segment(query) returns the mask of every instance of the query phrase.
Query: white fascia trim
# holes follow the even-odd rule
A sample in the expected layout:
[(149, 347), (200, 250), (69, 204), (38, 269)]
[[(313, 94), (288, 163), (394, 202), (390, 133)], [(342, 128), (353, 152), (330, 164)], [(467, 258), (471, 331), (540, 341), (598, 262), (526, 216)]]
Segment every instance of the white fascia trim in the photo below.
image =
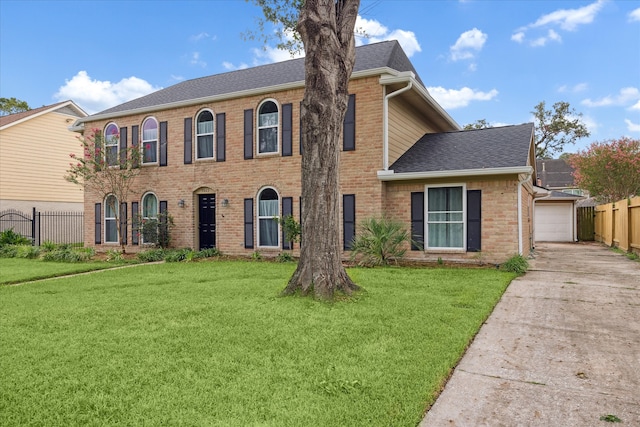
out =
[[(77, 120), (73, 127), (77, 127), (87, 121), (105, 120), (137, 114), (157, 112), (158, 111), (189, 106), (198, 104), (215, 102), (230, 99), (246, 97), (272, 92), (276, 92), (300, 88), (305, 86), (304, 80), (301, 81), (291, 82), (279, 85), (258, 88), (222, 94), (213, 96), (198, 98), (146, 107), (111, 113), (93, 115)], [(398, 72), (388, 67), (381, 67), (352, 73), (350, 80), (366, 77), (384, 74), (393, 74)]]
[(391, 70), (391, 75), (382, 75), (379, 81), (381, 85), (387, 85), (397, 83), (407, 83), (412, 82), (414, 87), (420, 96), (442, 116), (455, 130), (463, 130), (460, 126), (435, 100), (421, 83), (415, 79), (415, 75), (411, 71), (403, 72), (399, 72)]
[(60, 104), (57, 104), (45, 110), (39, 112), (35, 114), (29, 115), (19, 120), (10, 123), (0, 127), (0, 131), (8, 128), (30, 120), (48, 113), (54, 112), (59, 109), (64, 107), (71, 106), (76, 109), (79, 113), (87, 115), (86, 113), (76, 105), (73, 101), (69, 100)]
[(377, 172), (377, 176), (380, 181), (389, 181), (412, 180), (424, 179), (445, 178), (450, 178), (474, 176), (506, 175), (521, 174), (529, 174), (533, 172), (532, 166), (521, 166), (519, 167), (489, 168), (481, 169), (472, 169), (441, 171), (417, 172), (400, 173), (396, 173), (392, 170), (382, 170)]

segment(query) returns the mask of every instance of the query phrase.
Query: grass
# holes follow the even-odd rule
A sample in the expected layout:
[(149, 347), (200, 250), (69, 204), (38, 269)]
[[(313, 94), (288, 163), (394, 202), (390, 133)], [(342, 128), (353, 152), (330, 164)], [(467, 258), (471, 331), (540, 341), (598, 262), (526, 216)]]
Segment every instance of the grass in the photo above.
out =
[(21, 258), (0, 258), (0, 285), (13, 284), (33, 280), (49, 278), (64, 275), (97, 270), (115, 267), (125, 263), (103, 262), (99, 261), (72, 263), (66, 262), (55, 262), (36, 260)]
[(0, 289), (0, 425), (95, 426), (111, 425), (262, 426), (415, 426), (433, 401), (465, 349), (515, 274), (492, 270), (389, 268), (348, 270), (352, 278), (366, 290), (353, 299), (330, 304), (303, 298), (278, 296), (296, 265), (288, 263), (214, 261), (210, 262), (145, 265)]

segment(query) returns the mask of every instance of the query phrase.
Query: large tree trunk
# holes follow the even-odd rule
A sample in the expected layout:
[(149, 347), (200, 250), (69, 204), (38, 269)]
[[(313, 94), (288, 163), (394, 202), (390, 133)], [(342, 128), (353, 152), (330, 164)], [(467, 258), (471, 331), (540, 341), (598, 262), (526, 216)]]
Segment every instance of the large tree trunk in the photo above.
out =
[(306, 0), (300, 12), (297, 28), (305, 48), (305, 91), (301, 109), (301, 131), (303, 151), (302, 162), (302, 199), (301, 248), (299, 264), (283, 293), (290, 294), (299, 291), (304, 295), (314, 292), (315, 296), (324, 299), (332, 299), (336, 290), (349, 294), (359, 288), (348, 276), (342, 264), (339, 231), (339, 171), (340, 143), (348, 99), (348, 85), (355, 61), (354, 27), (360, 0)]

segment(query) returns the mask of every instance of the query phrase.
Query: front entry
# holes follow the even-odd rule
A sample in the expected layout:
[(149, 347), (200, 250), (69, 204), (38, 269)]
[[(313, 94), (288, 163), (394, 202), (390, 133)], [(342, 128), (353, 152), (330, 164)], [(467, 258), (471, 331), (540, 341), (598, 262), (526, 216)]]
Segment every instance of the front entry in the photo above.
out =
[(215, 194), (198, 194), (199, 208), (199, 250), (208, 248), (212, 248), (216, 246), (216, 235)]

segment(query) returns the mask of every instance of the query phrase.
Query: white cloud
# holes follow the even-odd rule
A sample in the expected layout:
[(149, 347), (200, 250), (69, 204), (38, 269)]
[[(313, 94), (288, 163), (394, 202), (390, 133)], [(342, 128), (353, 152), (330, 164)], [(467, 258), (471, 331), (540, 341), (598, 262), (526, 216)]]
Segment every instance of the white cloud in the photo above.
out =
[(640, 21), (640, 8), (637, 8), (628, 14), (629, 20), (630, 22), (639, 21)]
[[(517, 29), (511, 37), (511, 40), (519, 43), (523, 43), (526, 37), (526, 32), (533, 29), (545, 27), (555, 27), (567, 31), (576, 31), (578, 26), (592, 23), (600, 10), (601, 10), (607, 0), (599, 0), (584, 7), (573, 9), (560, 9), (540, 17), (534, 22)], [(534, 47), (545, 46), (548, 41), (554, 41), (561, 42), (561, 35), (552, 29), (548, 29), (546, 36), (537, 37), (530, 41), (530, 45)]]
[[(193, 42), (197, 42), (201, 40), (210, 38), (211, 37), (208, 33), (204, 32), (201, 32), (201, 33), (191, 36), (190, 39)], [(211, 38), (215, 40), (215, 37), (213, 37)]]
[(397, 40), (409, 58), (417, 52), (421, 52), (421, 47), (414, 32), (400, 29), (388, 30), (390, 29), (379, 22), (380, 21), (366, 19), (358, 15), (355, 26), (356, 38), (356, 45), (359, 46), (365, 44), (374, 43), (391, 40)]
[(206, 62), (200, 59), (200, 52), (193, 52), (191, 55), (190, 61), (189, 61), (191, 65), (196, 65), (205, 68), (207, 64)]
[(631, 132), (640, 132), (640, 124), (633, 123), (631, 120), (627, 119), (624, 120), (627, 125), (627, 129)]
[(65, 80), (65, 84), (54, 94), (54, 98), (61, 100), (72, 100), (81, 106), (87, 113), (92, 114), (139, 97), (143, 96), (162, 88), (154, 87), (146, 81), (136, 77), (124, 78), (118, 82), (114, 83), (108, 81), (92, 80), (86, 71), (80, 71), (70, 80)]
[[(597, 100), (593, 100), (589, 98), (585, 99), (581, 103), (589, 107), (618, 106), (623, 106), (631, 103), (638, 102), (640, 103), (640, 89), (633, 87), (626, 87), (621, 89), (617, 95), (613, 96), (609, 95)], [(635, 105), (630, 108), (634, 109)]]
[(458, 90), (456, 89), (446, 89), (442, 87), (427, 87), (429, 92), (444, 109), (453, 109), (468, 106), (473, 101), (490, 101), (498, 95), (498, 91), (494, 88), (488, 92), (477, 91), (467, 87), (464, 87)]
[(634, 104), (634, 105), (629, 108), (631, 110), (640, 110), (640, 99), (639, 101)]
[(540, 27), (550, 25), (557, 25), (562, 29), (568, 31), (575, 31), (579, 25), (582, 25), (592, 23), (596, 16), (603, 6), (605, 2), (604, 0), (599, 0), (589, 5), (575, 9), (560, 9), (541, 17), (535, 22), (529, 25), (530, 28)]
[(518, 43), (522, 43), (525, 37), (525, 33), (521, 31), (515, 33), (511, 36), (511, 40), (516, 42)]
[(571, 87), (564, 85), (558, 88), (558, 92), (562, 93), (566, 93), (568, 92), (573, 93), (577, 93), (582, 92), (588, 89), (588, 84), (583, 82), (584, 83), (579, 83)]
[(234, 64), (227, 61), (224, 61), (222, 64), (223, 67), (227, 70), (231, 71), (248, 68), (248, 65), (245, 63), (241, 63), (238, 65), (234, 65)]
[(473, 29), (462, 33), (454, 45), (450, 49), (451, 60), (455, 61), (465, 59), (470, 59), (474, 57), (476, 53), (482, 49), (488, 37), (486, 34), (474, 27)]

